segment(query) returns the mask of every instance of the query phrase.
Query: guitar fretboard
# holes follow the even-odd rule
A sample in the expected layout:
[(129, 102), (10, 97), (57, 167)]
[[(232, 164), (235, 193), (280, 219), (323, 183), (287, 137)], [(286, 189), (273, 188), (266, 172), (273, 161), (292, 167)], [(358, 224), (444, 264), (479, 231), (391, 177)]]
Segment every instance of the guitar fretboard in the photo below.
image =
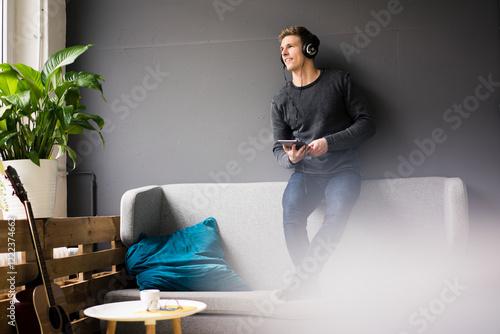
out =
[(35, 251), (41, 274), (50, 308), (56, 304), (55, 301), (50, 283), (49, 275), (48, 274), (45, 261), (38, 234), (30, 202), (27, 199), (24, 203), (26, 214), (27, 215), (32, 238), (35, 246)]

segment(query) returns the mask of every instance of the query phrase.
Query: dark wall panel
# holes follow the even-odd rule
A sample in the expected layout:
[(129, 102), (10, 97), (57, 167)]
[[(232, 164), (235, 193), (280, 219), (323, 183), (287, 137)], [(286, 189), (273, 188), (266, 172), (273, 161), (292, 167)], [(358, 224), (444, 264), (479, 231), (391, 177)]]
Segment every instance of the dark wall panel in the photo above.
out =
[(98, 215), (118, 214), (120, 197), (128, 189), (149, 184), (189, 182), (234, 182), (288, 180), (289, 172), (277, 166), (271, 153), (270, 100), (284, 83), (276, 36), (283, 27), (290, 25), (304, 25), (320, 37), (321, 45), (316, 65), (348, 70), (367, 96), (376, 114), (378, 133), (362, 147), (363, 175), (368, 178), (423, 176), (458, 176), (465, 180), (470, 190), (472, 228), (495, 224), (499, 217), (497, 206), (500, 201), (499, 153), (500, 137), (499, 1), (393, 1), (344, 0), (328, 1), (224, 1), (174, 1), (90, 0), (67, 2), (68, 45), (94, 43), (94, 47), (78, 60), (73, 68), (97, 72), (106, 79), (105, 95), (109, 103), (103, 103), (96, 92), (83, 92), (83, 101), (91, 111), (102, 115), (107, 122), (103, 132), (107, 144), (104, 151), (94, 135), (72, 139), (72, 145), (81, 156), (76, 170), (93, 171), (99, 181), (97, 195)]

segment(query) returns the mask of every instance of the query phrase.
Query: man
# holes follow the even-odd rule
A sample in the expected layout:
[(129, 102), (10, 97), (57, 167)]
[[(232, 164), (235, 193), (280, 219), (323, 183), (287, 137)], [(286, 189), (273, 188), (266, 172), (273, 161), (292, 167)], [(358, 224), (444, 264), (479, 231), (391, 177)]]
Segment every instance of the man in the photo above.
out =
[[(314, 59), (318, 51), (319, 39), (303, 27), (292, 26), (285, 29), (279, 34), (281, 56), (284, 67), (292, 73), (292, 81), (287, 83), (272, 99), (271, 112), (274, 141), (273, 152), (279, 164), (286, 168), (294, 170), (283, 195), (283, 222), (286, 245), (295, 268), (295, 275), (290, 286), (278, 293), (278, 297), (284, 300), (300, 299), (318, 296), (318, 276), (326, 260), (324, 254), (330, 254), (339, 242), (353, 206), (359, 197), (361, 181), (357, 147), (376, 132), (370, 109), (365, 99), (351, 81), (348, 72), (315, 68)], [(310, 241), (306, 231), (308, 217), (324, 198), (326, 202), (325, 216), (321, 228)], [(286, 147), (277, 140), (299, 140), (306, 144), (299, 148), (296, 144)]]

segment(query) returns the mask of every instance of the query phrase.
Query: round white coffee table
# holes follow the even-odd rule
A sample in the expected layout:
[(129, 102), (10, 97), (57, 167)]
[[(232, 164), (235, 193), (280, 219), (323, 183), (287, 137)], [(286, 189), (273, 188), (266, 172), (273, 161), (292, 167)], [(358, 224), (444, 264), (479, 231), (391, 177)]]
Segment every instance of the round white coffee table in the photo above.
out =
[[(179, 304), (185, 309), (173, 311), (146, 312), (144, 305), (141, 301), (134, 301), (118, 302), (99, 305), (88, 308), (83, 311), (86, 316), (92, 317), (108, 321), (107, 330), (107, 334), (114, 334), (117, 322), (120, 321), (144, 321), (146, 328), (146, 333), (149, 334), (155, 333), (155, 329), (156, 321), (161, 320), (172, 320), (173, 330), (174, 334), (182, 334), (180, 319), (181, 317), (185, 317), (202, 311), (206, 309), (206, 304), (201, 302), (188, 300), (178, 300)], [(167, 300), (161, 300), (163, 304)]]

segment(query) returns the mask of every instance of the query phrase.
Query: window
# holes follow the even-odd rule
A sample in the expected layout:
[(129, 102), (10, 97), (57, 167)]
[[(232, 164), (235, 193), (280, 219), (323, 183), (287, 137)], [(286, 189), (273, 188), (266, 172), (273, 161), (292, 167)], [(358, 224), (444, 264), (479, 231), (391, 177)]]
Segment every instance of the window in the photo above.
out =
[(14, 19), (15, 13), (14, 8), (15, 2), (12, 0), (0, 0), (0, 59), (1, 63), (12, 62), (13, 60), (13, 50), (12, 43), (9, 43), (9, 36), (14, 34)]

